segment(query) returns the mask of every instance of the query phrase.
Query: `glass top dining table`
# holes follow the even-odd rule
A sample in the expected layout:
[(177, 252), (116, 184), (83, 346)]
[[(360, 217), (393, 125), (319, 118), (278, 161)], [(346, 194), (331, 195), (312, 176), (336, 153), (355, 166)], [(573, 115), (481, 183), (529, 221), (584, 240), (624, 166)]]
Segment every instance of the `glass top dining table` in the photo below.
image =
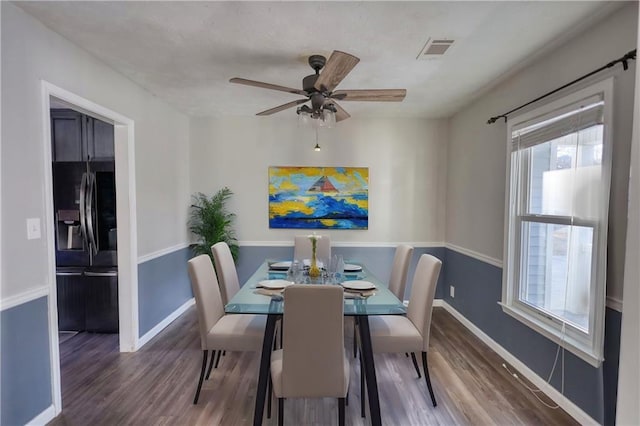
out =
[[(284, 300), (278, 291), (267, 291), (260, 288), (259, 283), (264, 280), (286, 279), (287, 271), (271, 271), (266, 260), (247, 281), (225, 307), (225, 312), (229, 314), (239, 313), (248, 314), (283, 314)], [(382, 282), (363, 266), (361, 272), (348, 272), (344, 274), (344, 281), (364, 280), (373, 284), (376, 288), (369, 292), (345, 292), (344, 311), (344, 316), (375, 315), (406, 315), (406, 308), (398, 298), (388, 289), (387, 284)], [(310, 282), (306, 276), (306, 280), (310, 285), (322, 283), (321, 278)], [(363, 294), (368, 296), (359, 296)]]
[[(388, 289), (387, 285), (374, 276), (363, 264), (354, 263), (363, 267), (361, 272), (345, 272), (344, 281), (367, 281), (376, 286), (374, 290), (362, 293), (345, 291), (344, 306), (344, 316), (355, 316), (359, 334), (359, 345), (364, 376), (367, 384), (367, 390), (372, 426), (381, 426), (381, 416), (375, 369), (368, 317), (372, 315), (406, 315), (406, 308), (398, 298)], [(269, 280), (286, 279), (286, 271), (277, 271), (269, 270), (269, 262), (265, 261), (231, 299), (224, 309), (227, 314), (258, 314), (267, 316), (262, 348), (254, 415), (253, 425), (258, 426), (262, 424), (270, 367), (270, 363), (277, 320), (283, 315), (285, 301), (283, 295), (277, 290), (267, 291), (259, 286), (260, 281)], [(316, 279), (308, 285), (323, 282)]]

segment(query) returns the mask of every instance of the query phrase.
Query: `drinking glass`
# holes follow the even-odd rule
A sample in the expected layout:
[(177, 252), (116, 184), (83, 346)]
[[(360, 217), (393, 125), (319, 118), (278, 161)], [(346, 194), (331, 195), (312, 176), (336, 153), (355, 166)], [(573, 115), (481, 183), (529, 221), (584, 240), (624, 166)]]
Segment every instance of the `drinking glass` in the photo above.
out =
[(331, 283), (336, 284), (341, 284), (344, 272), (344, 261), (342, 255), (334, 255), (331, 259), (328, 271), (329, 273)]
[(291, 263), (291, 265), (287, 273), (287, 280), (296, 283), (302, 283), (303, 268), (301, 262), (295, 259)]

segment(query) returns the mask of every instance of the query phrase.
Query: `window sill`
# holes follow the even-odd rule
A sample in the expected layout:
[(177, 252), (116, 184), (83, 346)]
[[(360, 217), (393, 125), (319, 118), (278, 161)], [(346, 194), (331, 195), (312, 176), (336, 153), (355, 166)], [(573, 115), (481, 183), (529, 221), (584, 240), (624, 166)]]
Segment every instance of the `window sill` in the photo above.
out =
[(594, 353), (592, 349), (581, 342), (565, 333), (563, 337), (561, 331), (548, 325), (521, 309), (498, 302), (504, 312), (555, 343), (561, 346), (592, 366), (596, 368), (601, 366), (603, 358)]

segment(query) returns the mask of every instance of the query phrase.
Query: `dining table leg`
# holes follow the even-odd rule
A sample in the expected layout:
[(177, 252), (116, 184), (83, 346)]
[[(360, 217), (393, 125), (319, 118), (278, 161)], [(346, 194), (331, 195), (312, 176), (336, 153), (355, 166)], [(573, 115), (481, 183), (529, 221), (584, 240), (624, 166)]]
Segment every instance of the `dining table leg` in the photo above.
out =
[(253, 426), (258, 426), (262, 424), (265, 401), (265, 397), (271, 397), (271, 395), (266, 395), (270, 371), (271, 355), (276, 323), (280, 315), (278, 314), (269, 314), (267, 318), (262, 348), (258, 382), (255, 405)]
[(360, 335), (361, 355), (363, 358), (367, 391), (369, 402), (369, 406), (372, 426), (381, 426), (381, 418), (377, 383), (371, 339), (368, 318), (365, 314), (358, 317), (358, 322)]

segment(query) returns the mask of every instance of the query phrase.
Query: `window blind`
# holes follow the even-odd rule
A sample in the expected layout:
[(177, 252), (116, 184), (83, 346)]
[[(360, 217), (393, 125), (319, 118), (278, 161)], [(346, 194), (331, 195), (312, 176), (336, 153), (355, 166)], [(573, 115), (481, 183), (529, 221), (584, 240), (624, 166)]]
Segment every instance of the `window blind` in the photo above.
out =
[(532, 147), (539, 144), (597, 125), (603, 124), (604, 118), (604, 102), (601, 95), (597, 95), (581, 101), (566, 107), (560, 114), (556, 111), (553, 118), (544, 117), (540, 117), (521, 124), (519, 127), (512, 132), (511, 140), (512, 150), (515, 151)]

